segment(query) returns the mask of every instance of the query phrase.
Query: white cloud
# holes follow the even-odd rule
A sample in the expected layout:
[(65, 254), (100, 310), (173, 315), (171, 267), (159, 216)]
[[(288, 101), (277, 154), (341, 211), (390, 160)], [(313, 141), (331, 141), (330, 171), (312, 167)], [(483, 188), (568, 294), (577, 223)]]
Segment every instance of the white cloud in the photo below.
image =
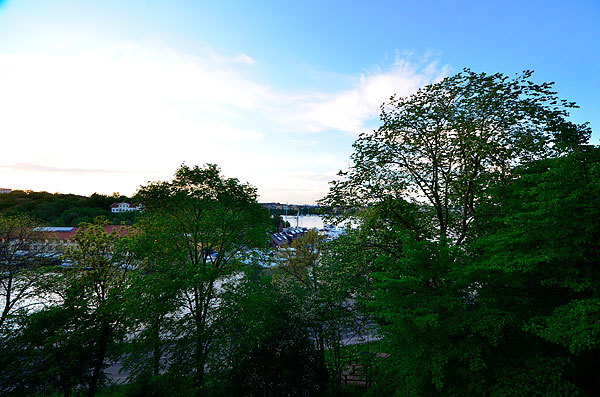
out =
[(113, 48), (67, 56), (48, 54), (0, 54), (0, 104), (3, 114), (0, 125), (8, 137), (7, 147), (15, 147), (20, 149), (4, 155), (1, 162), (20, 160), (25, 156), (37, 159), (47, 156), (48, 150), (52, 148), (53, 157), (73, 160), (79, 153), (89, 159), (91, 153), (83, 148), (92, 143), (95, 151), (142, 146), (188, 135), (197, 139), (202, 135), (207, 142), (229, 142), (241, 139), (260, 139), (262, 135), (250, 129), (236, 128), (221, 120), (214, 118), (210, 115), (233, 108), (252, 110), (261, 102), (260, 92), (264, 89), (234, 73), (221, 71), (196, 59), (169, 53), (151, 52), (127, 46)]
[(240, 63), (242, 63), (252, 65), (256, 63), (256, 60), (243, 53), (239, 53), (237, 57), (234, 58), (234, 60)]
[[(348, 78), (353, 82), (347, 89), (337, 92), (287, 92), (249, 78), (245, 71), (259, 64), (246, 53), (227, 58), (210, 52), (202, 56), (182, 54), (163, 48), (150, 48), (127, 44), (87, 51), (68, 53), (65, 49), (41, 53), (0, 53), (0, 130), (3, 136), (0, 160), (0, 180), (5, 187), (40, 189), (88, 194), (94, 191), (131, 193), (143, 182), (167, 178), (182, 161), (195, 164), (215, 162), (223, 166), (228, 175), (244, 178), (265, 191), (285, 190), (326, 191), (326, 182), (316, 175), (330, 174), (346, 165), (348, 148), (344, 148), (344, 156), (334, 146), (330, 155), (318, 155), (311, 149), (317, 147), (317, 139), (304, 139), (300, 134), (333, 130), (360, 133), (367, 123), (378, 116), (380, 105), (393, 94), (407, 95), (446, 72), (434, 62), (415, 64), (399, 59), (389, 68), (375, 67), (359, 76)], [(285, 167), (275, 170), (273, 164), (285, 161), (285, 155), (271, 157), (253, 153), (251, 147), (258, 142), (266, 148), (263, 153), (269, 153), (268, 145), (286, 130), (294, 134), (295, 147), (312, 148), (302, 153), (295, 149), (296, 158)]]
[(319, 93), (299, 100), (301, 112), (288, 119), (297, 121), (302, 120), (306, 123), (305, 129), (312, 132), (320, 132), (326, 130), (339, 130), (357, 134), (364, 131), (366, 122), (375, 118), (380, 114), (380, 106), (389, 99), (392, 95), (405, 96), (412, 94), (419, 88), (440, 78), (447, 74), (447, 68), (438, 68), (436, 60), (424, 65), (415, 65), (405, 60), (397, 58), (392, 67), (387, 70), (377, 67), (370, 71), (362, 74), (357, 78), (352, 88), (341, 92), (326, 94)]

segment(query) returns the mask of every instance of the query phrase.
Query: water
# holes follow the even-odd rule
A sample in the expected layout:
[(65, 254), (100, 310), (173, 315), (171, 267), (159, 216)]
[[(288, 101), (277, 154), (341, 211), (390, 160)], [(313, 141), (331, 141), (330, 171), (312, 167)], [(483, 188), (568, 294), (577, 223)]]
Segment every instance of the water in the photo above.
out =
[[(298, 217), (299, 222), (298, 223), (298, 227), (304, 227), (308, 229), (316, 228), (320, 230), (322, 229), (326, 223), (321, 215), (308, 215), (302, 216), (302, 215)], [(282, 215), (283, 220), (289, 222), (291, 227), (297, 227), (297, 219), (295, 215)], [(351, 229), (357, 227), (357, 222), (353, 220), (345, 220), (337, 227), (344, 228), (350, 225)]]
[[(315, 228), (322, 229), (324, 225), (324, 222), (321, 216), (317, 215), (302, 215), (298, 217), (298, 227), (304, 227), (310, 229)], [(283, 215), (282, 217), (284, 221), (290, 222), (290, 226), (295, 227), (297, 226), (297, 217), (294, 215)]]

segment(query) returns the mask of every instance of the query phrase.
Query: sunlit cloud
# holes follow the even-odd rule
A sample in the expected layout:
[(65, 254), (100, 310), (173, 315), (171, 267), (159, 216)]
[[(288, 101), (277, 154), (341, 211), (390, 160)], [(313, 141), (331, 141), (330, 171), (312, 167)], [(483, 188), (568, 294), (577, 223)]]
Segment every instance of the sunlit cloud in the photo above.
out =
[(412, 94), (420, 87), (444, 77), (449, 72), (447, 67), (439, 68), (436, 61), (432, 61), (426, 64), (414, 64), (408, 61), (397, 58), (391, 67), (385, 70), (380, 67), (375, 67), (356, 78), (352, 88), (343, 91), (326, 94), (318, 93), (306, 98), (299, 98), (299, 112), (288, 119), (305, 122), (305, 129), (312, 132), (320, 132), (326, 130), (339, 130), (355, 134), (364, 132), (366, 122), (378, 117), (381, 105), (389, 100), (392, 95), (405, 96)]
[[(307, 201), (318, 192), (325, 193), (327, 186), (324, 175), (332, 175), (347, 164), (347, 159), (334, 148), (326, 155), (305, 151), (283, 167), (273, 165), (286, 163), (286, 154), (266, 156), (270, 142), (279, 139), (282, 132), (291, 134), (286, 139), (297, 150), (319, 147), (321, 141), (314, 134), (326, 134), (330, 131), (345, 132), (351, 136), (364, 130), (367, 124), (378, 116), (380, 105), (393, 94), (406, 95), (445, 74), (445, 68), (437, 65), (435, 58), (414, 63), (398, 58), (388, 67), (373, 67), (357, 76), (343, 76), (350, 85), (337, 92), (305, 91), (286, 91), (249, 77), (248, 70), (259, 67), (261, 62), (242, 52), (234, 56), (224, 56), (208, 51), (204, 54), (182, 54), (167, 48), (152, 48), (131, 44), (121, 44), (87, 51), (69, 52), (65, 50), (30, 53), (0, 53), (0, 127), (3, 137), (3, 152), (0, 158), (0, 181), (9, 187), (40, 189), (88, 194), (94, 191), (133, 193), (138, 186), (152, 180), (170, 178), (174, 170), (182, 161), (198, 164), (215, 161), (232, 176), (245, 177), (258, 187), (261, 195), (294, 190), (305, 191)], [(266, 148), (259, 156), (250, 149), (253, 143)]]
[(239, 55), (234, 58), (234, 60), (240, 63), (248, 64), (251, 65), (256, 63), (256, 60), (243, 53), (240, 53)]

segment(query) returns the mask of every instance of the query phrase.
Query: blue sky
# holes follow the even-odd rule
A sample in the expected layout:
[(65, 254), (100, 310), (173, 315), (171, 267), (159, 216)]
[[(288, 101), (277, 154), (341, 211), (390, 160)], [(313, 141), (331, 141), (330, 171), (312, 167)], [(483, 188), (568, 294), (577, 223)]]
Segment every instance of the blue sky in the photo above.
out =
[(397, 1), (208, 2), (196, 1), (85, 1), (0, 0), (0, 129), (3, 139), (0, 161), (0, 187), (83, 194), (120, 192), (128, 195), (149, 181), (170, 179), (179, 164), (219, 163), (225, 174), (257, 185), (261, 201), (311, 203), (323, 196), (337, 171), (348, 167), (352, 144), (359, 133), (369, 131), (378, 126), (379, 106), (393, 94), (408, 95), (421, 86), (468, 67), (474, 70), (512, 75), (526, 69), (535, 69), (535, 81), (554, 81), (560, 97), (577, 102), (580, 108), (572, 112), (572, 121), (591, 123), (594, 144), (599, 144), (600, 40), (600, 1), (506, 1), (502, 2), (458, 1), (401, 2)]

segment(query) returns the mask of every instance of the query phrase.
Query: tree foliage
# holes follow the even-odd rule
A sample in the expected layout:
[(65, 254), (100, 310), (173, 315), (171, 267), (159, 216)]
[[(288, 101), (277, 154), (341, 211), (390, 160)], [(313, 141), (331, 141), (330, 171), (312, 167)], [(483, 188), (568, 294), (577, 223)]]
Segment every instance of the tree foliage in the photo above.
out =
[[(499, 73), (490, 75), (466, 70), (420, 89), (414, 94), (405, 98), (392, 97), (389, 103), (382, 106), (381, 127), (372, 133), (363, 133), (354, 144), (353, 165), (340, 181), (334, 181), (330, 192), (323, 202), (332, 206), (359, 207), (380, 202), (404, 200), (422, 205), (421, 211), (429, 213), (429, 221), (435, 228), (435, 234), (441, 238), (449, 238), (460, 244), (468, 235), (478, 202), (490, 184), (504, 179), (513, 167), (523, 162), (545, 157), (559, 149), (564, 150), (586, 140), (590, 133), (586, 125), (575, 125), (566, 120), (567, 110), (576, 105), (559, 99), (551, 89), (552, 83), (535, 84), (530, 78), (533, 72), (527, 71), (512, 79)], [(410, 219), (400, 217), (404, 227), (409, 225)]]
[(103, 216), (111, 220), (111, 224), (119, 224), (123, 222), (130, 225), (141, 215), (135, 211), (124, 213), (111, 213), (109, 206), (115, 202), (131, 202), (130, 198), (116, 193), (111, 196), (95, 193), (88, 197), (71, 194), (66, 194), (15, 190), (7, 194), (0, 194), (0, 214), (7, 216), (28, 216), (40, 220), (49, 225), (56, 226), (77, 226), (81, 223), (93, 223), (96, 216)]
[(102, 224), (88, 224), (82, 226), (74, 237), (74, 242), (66, 248), (64, 255), (65, 266), (51, 268), (35, 281), (35, 299), (39, 301), (44, 296), (51, 297), (51, 304), (40, 308), (19, 319), (18, 328), (11, 334), (3, 352), (9, 357), (0, 389), (7, 394), (24, 395), (54, 391), (69, 395), (85, 387), (89, 396), (95, 395), (104, 378), (103, 371), (116, 342), (122, 337), (122, 320), (125, 315), (123, 297), (128, 284), (128, 276), (132, 269), (132, 258), (121, 246), (125, 238), (125, 228), (108, 234)]
[(369, 335), (369, 317), (365, 312), (359, 297), (364, 295), (367, 284), (368, 269), (356, 265), (362, 262), (357, 261), (351, 245), (355, 235), (341, 237), (341, 241), (327, 242), (327, 237), (314, 230), (309, 230), (306, 234), (295, 239), (290, 245), (281, 248), (274, 254), (278, 266), (274, 270), (274, 282), (282, 294), (296, 301), (315, 342), (320, 360), (328, 365), (336, 392), (340, 394), (341, 382), (341, 374), (343, 367), (341, 352), (342, 348), (351, 343), (363, 342)]
[(402, 395), (463, 394), (526, 395), (537, 393), (559, 395), (595, 390), (589, 385), (590, 377), (584, 363), (597, 368), (597, 290), (590, 286), (597, 284), (597, 223), (596, 182), (593, 150), (583, 146), (590, 134), (589, 127), (568, 122), (568, 109), (576, 105), (558, 99), (551, 83), (535, 84), (527, 71), (513, 79), (500, 74), (488, 75), (468, 70), (423, 88), (408, 98), (394, 98), (382, 108), (382, 126), (371, 134), (362, 134), (354, 145), (353, 166), (333, 184), (324, 204), (361, 210), (350, 213), (360, 219), (363, 251), (373, 256), (355, 258), (376, 271), (371, 274), (374, 284), (372, 305), (389, 356), (381, 361), (381, 374), (373, 393)]
[(312, 396), (323, 395), (325, 390), (326, 372), (323, 361), (309, 330), (314, 324), (306, 314), (303, 302), (293, 294), (280, 289), (269, 276), (257, 269), (248, 273), (237, 282), (226, 286), (222, 304), (219, 309), (222, 317), (228, 319), (220, 325), (220, 335), (215, 354), (210, 362), (211, 372), (211, 390), (214, 395), (222, 395), (275, 396), (279, 395), (298, 396)]
[[(159, 264), (159, 270), (168, 266), (172, 269), (162, 274), (173, 277), (166, 280), (147, 278), (149, 290), (162, 289), (166, 281), (175, 289), (176, 298), (163, 303), (171, 306), (166, 310), (175, 316), (177, 322), (170, 328), (173, 345), (170, 354), (172, 367), (181, 374), (194, 375), (198, 393), (204, 386), (205, 367), (212, 343), (217, 337), (218, 312), (215, 308), (221, 298), (221, 285), (235, 276), (236, 269), (240, 268), (253, 249), (266, 245), (266, 233), (270, 226), (270, 217), (257, 202), (256, 188), (232, 178), (224, 178), (216, 165), (210, 165), (202, 168), (183, 165), (176, 171), (173, 181), (153, 183), (141, 188), (135, 198), (145, 206), (148, 220), (162, 231), (156, 235), (148, 234), (156, 243), (162, 258), (150, 257), (148, 263)], [(158, 298), (161, 294), (153, 294)]]
[(27, 216), (15, 216), (13, 217), (0, 217), (0, 335), (2, 335), (4, 326), (9, 325), (17, 311), (26, 309), (31, 303), (31, 299), (39, 294), (35, 287), (37, 282), (42, 275), (41, 267), (50, 263), (48, 247), (45, 243), (50, 236), (45, 236), (35, 229), (42, 225), (42, 223)]
[(64, 271), (60, 280), (56, 279), (56, 285), (62, 286), (61, 290), (54, 290), (63, 297), (62, 309), (68, 310), (79, 305), (83, 306), (76, 328), (69, 334), (67, 341), (81, 333), (90, 337), (83, 346), (89, 345), (88, 350), (92, 357), (89, 368), (90, 376), (88, 386), (88, 395), (93, 396), (97, 391), (98, 386), (103, 379), (103, 372), (111, 346), (122, 337), (124, 312), (124, 294), (129, 283), (129, 276), (135, 265), (133, 257), (124, 249), (128, 228), (113, 229), (109, 234), (105, 230), (102, 223), (83, 225), (74, 237), (75, 244), (67, 247), (63, 258), (72, 266)]
[(540, 346), (534, 354), (544, 361), (553, 362), (557, 378), (564, 384), (574, 384), (578, 389), (596, 393), (600, 392), (592, 374), (600, 365), (599, 326), (600, 312), (598, 283), (600, 279), (599, 234), (600, 204), (598, 197), (600, 186), (600, 150), (592, 147), (582, 147), (568, 155), (527, 164), (517, 169), (509, 184), (497, 188), (495, 201), (483, 206), (481, 223), (482, 233), (472, 246), (481, 256), (481, 261), (475, 263), (468, 269), (482, 281), (479, 298), (480, 302), (502, 313), (510, 314), (514, 331), (530, 341), (530, 346)]

